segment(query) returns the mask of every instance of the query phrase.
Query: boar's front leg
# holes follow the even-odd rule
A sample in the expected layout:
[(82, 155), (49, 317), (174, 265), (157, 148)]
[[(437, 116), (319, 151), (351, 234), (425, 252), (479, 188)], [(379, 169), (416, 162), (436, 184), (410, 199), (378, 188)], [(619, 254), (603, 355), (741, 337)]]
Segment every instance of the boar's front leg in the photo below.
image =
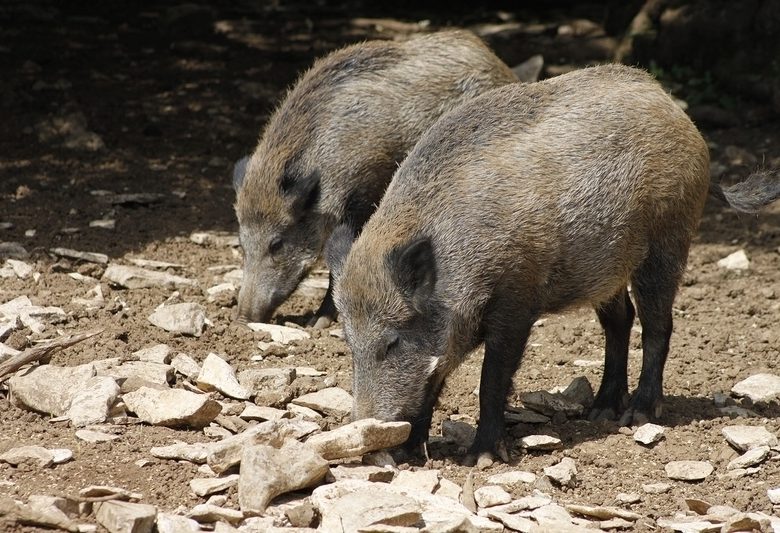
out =
[(480, 398), (480, 417), (475, 439), (469, 451), (466, 463), (470, 463), (486, 455), (492, 460), (497, 457), (505, 462), (509, 460), (505, 440), (506, 433), (504, 412), (507, 396), (511, 388), (513, 376), (521, 359), (535, 318), (526, 313), (513, 313), (505, 307), (496, 313), (502, 315), (490, 318), (485, 325), (485, 354), (481, 374), (479, 398)]
[(307, 326), (317, 329), (324, 329), (328, 327), (336, 320), (338, 313), (334, 302), (332, 293), (334, 284), (333, 274), (329, 274), (329, 284), (322, 302), (318, 310), (310, 320)]

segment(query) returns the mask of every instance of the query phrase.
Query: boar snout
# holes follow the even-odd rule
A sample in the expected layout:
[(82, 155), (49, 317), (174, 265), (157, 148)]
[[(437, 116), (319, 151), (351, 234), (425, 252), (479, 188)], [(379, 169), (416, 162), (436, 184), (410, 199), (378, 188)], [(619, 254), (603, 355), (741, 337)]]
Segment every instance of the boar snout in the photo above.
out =
[(268, 322), (276, 308), (284, 299), (284, 295), (277, 292), (266, 294), (256, 288), (249, 286), (242, 286), (239, 292), (237, 319), (239, 323), (262, 322)]

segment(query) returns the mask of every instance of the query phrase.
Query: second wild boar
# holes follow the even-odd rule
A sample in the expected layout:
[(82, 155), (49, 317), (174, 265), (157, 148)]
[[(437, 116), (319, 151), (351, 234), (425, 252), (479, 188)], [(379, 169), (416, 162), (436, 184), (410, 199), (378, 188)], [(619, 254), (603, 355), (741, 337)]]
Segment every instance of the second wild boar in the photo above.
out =
[[(467, 31), (446, 31), (399, 41), (374, 41), (348, 46), (319, 59), (295, 84), (268, 121), (255, 152), (235, 165), (233, 180), (236, 191), (235, 209), (240, 227), (240, 240), (244, 253), (244, 276), (238, 299), (238, 319), (250, 322), (267, 321), (275, 309), (289, 297), (319, 257), (335, 225), (346, 223), (357, 232), (376, 208), (397, 166), (427, 128), (445, 112), (490, 89), (516, 81), (514, 73), (475, 36)], [(330, 287), (311, 324), (325, 328), (336, 315)]]

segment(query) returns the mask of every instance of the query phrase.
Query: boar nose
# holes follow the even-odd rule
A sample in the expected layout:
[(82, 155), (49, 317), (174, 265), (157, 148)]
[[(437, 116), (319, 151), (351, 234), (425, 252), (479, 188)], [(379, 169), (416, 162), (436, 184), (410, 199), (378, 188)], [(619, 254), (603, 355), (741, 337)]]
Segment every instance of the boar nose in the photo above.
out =
[(242, 287), (239, 292), (238, 301), (237, 320), (239, 323), (258, 322), (267, 322), (271, 317), (274, 311), (283, 298), (279, 298), (276, 292), (266, 295), (252, 287)]
[(237, 322), (241, 324), (246, 324), (252, 322), (268, 322), (272, 315), (272, 310), (268, 311), (251, 306), (247, 306), (245, 307), (239, 306), (236, 318)]

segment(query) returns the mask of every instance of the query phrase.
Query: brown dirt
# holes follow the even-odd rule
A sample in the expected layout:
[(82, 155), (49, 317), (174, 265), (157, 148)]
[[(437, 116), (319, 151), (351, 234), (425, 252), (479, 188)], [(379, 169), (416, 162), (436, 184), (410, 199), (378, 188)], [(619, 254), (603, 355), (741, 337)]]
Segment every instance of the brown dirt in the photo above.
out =
[[(301, 14), (288, 6), (282, 9), (240, 7), (186, 23), (165, 17), (166, 6), (131, 11), (119, 5), (61, 14), (52, 3), (41, 2), (0, 12), (0, 19), (19, 22), (0, 28), (0, 221), (15, 225), (0, 232), (0, 241), (19, 241), (33, 254), (30, 261), (41, 275), (38, 280), (0, 280), (0, 303), (25, 294), (36, 304), (62, 306), (69, 318), (34, 338), (70, 333), (98, 326), (107, 329), (100, 337), (53, 356), (53, 364), (73, 365), (132, 352), (160, 341), (201, 361), (210, 352), (222, 353), (239, 370), (250, 366), (309, 365), (325, 371), (339, 385), (349, 390), (351, 365), (344, 341), (310, 330), (314, 339), (252, 363), (260, 336), (231, 323), (234, 307), (208, 302), (204, 290), (222, 280), (209, 267), (241, 264), (238, 252), (230, 247), (198, 246), (187, 239), (194, 230), (236, 231), (229, 174), (231, 163), (249, 149), (283, 88), (315, 57), (349, 40), (408, 32), (410, 25), (384, 23), (384, 30), (354, 20), (349, 5)], [(651, 519), (684, 509), (683, 497), (697, 497), (743, 510), (773, 512), (765, 490), (780, 484), (780, 461), (769, 461), (754, 476), (733, 480), (719, 476), (735, 455), (721, 436), (721, 427), (736, 422), (719, 414), (711, 395), (728, 391), (735, 382), (757, 372), (779, 372), (780, 361), (780, 204), (755, 218), (709, 204), (677, 299), (671, 353), (666, 367), (665, 440), (652, 448), (641, 447), (611, 423), (593, 424), (583, 420), (555, 421), (540, 428), (514, 427), (513, 436), (535, 431), (558, 434), (565, 444), (561, 451), (539, 454), (513, 452), (510, 466), (498, 465), (477, 474), (477, 487), (489, 475), (512, 467), (537, 472), (567, 455), (577, 461), (579, 483), (574, 489), (551, 489), (555, 500), (610, 505), (618, 492), (638, 492), (643, 500), (631, 508)], [(23, 443), (73, 449), (75, 460), (50, 469), (0, 465), (1, 494), (23, 499), (32, 494), (75, 494), (87, 484), (115, 485), (143, 493), (144, 501), (169, 511), (201, 502), (188, 489), (195, 465), (151, 459), (150, 446), (205, 439), (200, 432), (134, 425), (119, 428), (122, 437), (113, 443), (87, 444), (75, 439), (73, 428), (12, 406), (0, 391), (0, 452)], [(51, 257), (46, 251), (57, 246), (105, 253), (119, 264), (134, 256), (184, 264), (181, 274), (198, 279), (199, 287), (180, 290), (182, 300), (203, 303), (213, 324), (199, 339), (171, 335), (151, 325), (146, 317), (171, 294), (167, 289), (119, 290), (101, 282), (106, 305), (91, 312), (72, 302), (93, 287), (68, 276), (73, 270), (99, 278), (102, 267)], [(601, 369), (574, 367), (574, 359), (602, 359), (603, 337), (592, 310), (549, 316), (536, 331), (515, 382), (517, 392), (553, 388), (584, 374), (596, 389)], [(739, 177), (756, 164), (751, 159), (741, 166), (728, 146), (739, 146), (765, 165), (780, 166), (779, 123), (765, 123), (706, 132), (714, 159), (726, 167), (726, 178)], [(455, 412), (478, 416), (476, 395), (482, 353), (476, 353), (451, 377), (441, 397), (432, 432), (436, 435), (442, 418)], [(67, 148), (60, 137), (40, 139), (46, 120), (78, 111), (106, 146), (96, 151)], [(641, 484), (665, 481), (664, 463), (680, 459), (711, 460), (717, 473), (701, 483), (674, 482), (666, 495), (644, 495)], [(148, 205), (111, 207), (90, 192), (95, 190), (162, 193), (162, 202)], [(430, 467), (441, 468), (446, 477), (461, 483), (467, 474), (457, 450), (433, 446)], [(317, 304), (316, 298), (298, 295), (281, 308), (275, 319), (305, 323)], [(760, 417), (743, 423), (760, 424), (780, 435), (779, 405), (749, 405)], [(741, 273), (720, 269), (715, 261), (742, 247), (751, 261), (751, 270)], [(639, 335), (632, 337), (629, 378), (636, 383), (641, 363)], [(89, 221), (105, 217), (117, 219), (115, 230), (89, 227)], [(496, 14), (486, 13), (463, 20), (493, 22)], [(19, 334), (12, 339), (20, 349), (30, 343)], [(429, 17), (422, 13), (399, 18), (410, 22)], [(433, 18), (432, 27), (449, 22)], [(322, 386), (322, 379), (301, 386)]]

